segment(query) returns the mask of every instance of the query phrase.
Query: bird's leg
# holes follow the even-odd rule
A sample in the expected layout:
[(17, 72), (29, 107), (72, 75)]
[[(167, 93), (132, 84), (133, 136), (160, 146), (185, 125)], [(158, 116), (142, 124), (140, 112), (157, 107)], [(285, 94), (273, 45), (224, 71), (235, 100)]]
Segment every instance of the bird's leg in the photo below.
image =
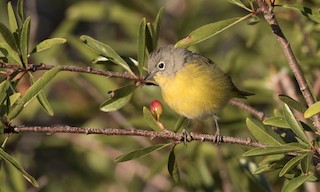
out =
[(215, 138), (215, 142), (218, 144), (220, 144), (220, 143), (222, 140), (222, 136), (220, 135), (220, 131), (218, 123), (218, 117), (215, 115), (213, 115), (213, 117), (216, 131), (215, 129), (215, 136), (214, 134)]

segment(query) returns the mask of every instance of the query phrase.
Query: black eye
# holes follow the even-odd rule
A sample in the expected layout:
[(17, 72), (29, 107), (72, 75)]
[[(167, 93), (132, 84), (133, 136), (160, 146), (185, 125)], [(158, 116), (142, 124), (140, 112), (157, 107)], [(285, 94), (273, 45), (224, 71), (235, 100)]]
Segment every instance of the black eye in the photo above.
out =
[(161, 62), (158, 63), (157, 66), (159, 70), (164, 70), (165, 68), (165, 63), (161, 61)]

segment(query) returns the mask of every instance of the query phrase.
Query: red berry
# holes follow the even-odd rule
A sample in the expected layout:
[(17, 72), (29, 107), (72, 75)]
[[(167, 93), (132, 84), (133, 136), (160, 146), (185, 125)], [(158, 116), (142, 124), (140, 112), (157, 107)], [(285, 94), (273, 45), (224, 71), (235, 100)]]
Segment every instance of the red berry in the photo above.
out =
[(163, 108), (162, 103), (157, 100), (155, 100), (151, 102), (150, 105), (150, 110), (152, 114), (156, 116), (156, 120), (159, 121), (160, 115), (162, 114)]

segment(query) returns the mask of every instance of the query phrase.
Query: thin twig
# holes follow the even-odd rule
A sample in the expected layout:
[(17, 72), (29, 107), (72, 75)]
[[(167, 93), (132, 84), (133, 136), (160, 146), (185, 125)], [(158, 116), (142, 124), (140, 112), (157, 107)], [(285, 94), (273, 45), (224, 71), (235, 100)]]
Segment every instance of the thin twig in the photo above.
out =
[[(92, 74), (109, 77), (120, 78), (130, 79), (133, 80), (138, 80), (137, 78), (126, 72), (122, 73), (119, 72), (105, 71), (89, 67), (71, 66), (60, 66), (60, 70), (63, 71), (78, 72)], [(45, 70), (49, 70), (56, 66), (55, 65), (41, 64), (38, 65), (34, 64), (29, 64), (27, 68), (27, 69), (19, 65), (6, 63), (0, 61), (0, 68), (12, 69), (14, 70), (23, 72), (24, 71), (32, 71)]]
[[(258, 0), (258, 4), (260, 8), (260, 11), (263, 13), (264, 17), (270, 26), (287, 59), (290, 67), (296, 79), (302, 93), (308, 106), (310, 106), (315, 103), (315, 101), (307, 84), (307, 82), (304, 76), (301, 68), (293, 52), (289, 42), (286, 38), (279, 25), (274, 14), (272, 5), (269, 7), (264, 0)], [(313, 118), (315, 127), (316, 127), (318, 132), (320, 132), (320, 115), (315, 115)]]
[[(36, 133), (41, 133), (52, 134), (57, 133), (88, 134), (92, 134), (115, 135), (122, 135), (139, 136), (148, 137), (152, 139), (156, 138), (163, 139), (170, 139), (176, 142), (183, 142), (188, 141), (186, 142), (197, 141), (204, 141), (216, 143), (217, 139), (215, 135), (201, 134), (190, 132), (190, 134), (187, 133), (187, 137), (185, 138), (186, 133), (177, 133), (170, 131), (166, 131), (158, 132), (147, 130), (127, 129), (97, 128), (85, 128), (65, 126), (52, 126), (54, 127), (46, 126), (21, 126), (17, 127), (13, 127), (5, 129), (4, 132), (7, 134), (27, 132)], [(266, 147), (267, 145), (262, 143), (256, 142), (249, 138), (246, 139), (226, 136), (222, 136), (220, 143), (238, 144), (253, 147)]]
[(265, 114), (263, 112), (259, 111), (248, 105), (240, 101), (235, 99), (231, 99), (229, 102), (229, 104), (233, 105), (237, 107), (246, 111), (255, 116), (260, 120), (264, 120), (265, 116)]

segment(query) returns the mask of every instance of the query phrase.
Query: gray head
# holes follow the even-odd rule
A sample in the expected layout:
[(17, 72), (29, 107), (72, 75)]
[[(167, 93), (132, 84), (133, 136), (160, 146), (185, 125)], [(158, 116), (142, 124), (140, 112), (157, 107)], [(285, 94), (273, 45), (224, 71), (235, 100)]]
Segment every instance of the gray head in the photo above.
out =
[(147, 79), (149, 79), (156, 75), (163, 75), (170, 76), (175, 75), (177, 71), (178, 71), (184, 66), (186, 59), (191, 52), (186, 49), (180, 48), (176, 48), (175, 49), (173, 45), (168, 45), (158, 49), (151, 53), (149, 58), (148, 65), (148, 74), (149, 72)]

